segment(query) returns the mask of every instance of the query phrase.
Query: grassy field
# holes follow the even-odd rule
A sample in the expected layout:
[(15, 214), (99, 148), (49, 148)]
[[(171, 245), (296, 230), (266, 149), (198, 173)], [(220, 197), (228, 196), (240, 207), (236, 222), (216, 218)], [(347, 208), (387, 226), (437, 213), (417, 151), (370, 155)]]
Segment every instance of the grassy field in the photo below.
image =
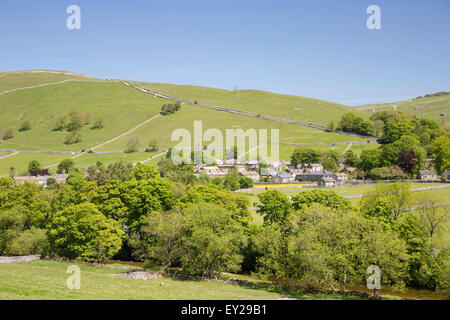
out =
[[(14, 167), (16, 170), (16, 175), (20, 175), (27, 171), (29, 161), (34, 160), (39, 161), (42, 167), (44, 167), (58, 163), (63, 160), (72, 158), (74, 156), (65, 154), (63, 155), (59, 155), (47, 153), (42, 153), (30, 154), (20, 153), (0, 160), (0, 176), (9, 174), (10, 167)], [(124, 153), (102, 154), (86, 153), (74, 159), (75, 165), (76, 168), (88, 167), (99, 162), (103, 163), (105, 166), (115, 162), (122, 161), (133, 164), (142, 161), (146, 160), (161, 152), (136, 152), (134, 153)], [(50, 168), (50, 172), (56, 172), (54, 167)]]
[(204, 87), (185, 85), (178, 85), (158, 83), (137, 83), (140, 85), (152, 90), (192, 101), (237, 109), (267, 115), (288, 119), (312, 122), (328, 126), (333, 119), (336, 123), (339, 118), (344, 114), (353, 110), (350, 107), (330, 102), (309, 98), (279, 94), (264, 91), (254, 90), (240, 90), (234, 91)]
[[(375, 111), (394, 110), (394, 105), (396, 106), (397, 110), (406, 113), (419, 117), (428, 118), (441, 122), (444, 118), (448, 121), (450, 113), (450, 95), (445, 95), (447, 96), (431, 97), (427, 98), (415, 99), (393, 103), (383, 104), (368, 105), (355, 107), (357, 111), (361, 111), (367, 118)], [(443, 113), (447, 114), (445, 117), (439, 115)]]
[[(324, 190), (331, 190), (342, 196), (350, 196), (354, 195), (365, 194), (375, 189), (375, 185), (370, 185), (344, 186), (341, 187), (331, 188), (304, 187), (294, 188), (277, 189), (287, 196), (291, 196), (300, 192), (311, 190), (319, 189)], [(450, 187), (446, 188), (421, 191), (413, 191), (413, 200), (419, 196), (429, 195), (436, 199), (440, 201), (445, 201), (450, 200)], [(265, 192), (265, 190), (260, 190), (256, 191), (251, 191), (238, 194), (246, 195), (249, 199), (252, 206), (253, 206), (253, 203), (259, 203), (259, 198), (256, 196), (260, 193)], [(411, 183), (411, 189), (416, 188), (428, 186), (432, 186), (443, 185), (440, 183)], [(360, 199), (350, 199), (355, 204), (359, 203)]]
[(81, 75), (73, 74), (66, 74), (63, 72), (58, 73), (7, 73), (1, 74), (0, 81), (0, 93), (8, 90), (27, 87), (50, 83), (57, 82), (70, 79), (83, 80), (95, 80), (92, 78)]
[[(71, 276), (65, 272), (70, 264), (66, 263), (40, 260), (26, 263), (0, 264), (0, 300), (11, 299), (83, 299), (94, 300), (127, 299), (131, 300), (164, 299), (217, 300), (221, 299), (232, 300), (272, 300), (287, 297), (299, 299), (315, 300), (319, 299), (324, 300), (361, 299), (360, 297), (349, 296), (338, 294), (317, 294), (283, 291), (275, 289), (259, 289), (221, 283), (198, 281), (186, 281), (162, 278), (147, 280), (137, 280), (117, 277), (113, 277), (109, 274), (120, 273), (124, 271), (82, 265), (78, 265), (81, 270), (81, 288), (77, 290), (69, 290), (66, 286), (67, 277)], [(164, 282), (164, 286), (160, 286), (161, 282)]]

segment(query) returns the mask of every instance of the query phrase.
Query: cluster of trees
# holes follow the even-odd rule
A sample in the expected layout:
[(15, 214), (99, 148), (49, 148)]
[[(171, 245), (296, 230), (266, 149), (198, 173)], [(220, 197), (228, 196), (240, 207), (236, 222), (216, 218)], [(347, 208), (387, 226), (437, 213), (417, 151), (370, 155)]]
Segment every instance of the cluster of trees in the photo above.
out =
[(178, 101), (173, 104), (164, 104), (161, 108), (161, 112), (159, 112), (163, 115), (169, 115), (174, 113), (180, 109), (181, 107), (180, 101), (179, 103)]
[(450, 92), (440, 91), (442, 92), (438, 92), (433, 94), (427, 94), (423, 96), (419, 96), (414, 99), (417, 99), (432, 97), (436, 97), (439, 96), (450, 95)]
[(344, 115), (343, 115), (338, 124), (337, 129), (347, 132), (352, 132), (364, 135), (372, 135), (372, 131), (371, 124), (369, 121), (365, 120), (361, 117), (356, 115), (353, 113), (348, 113)]
[[(450, 168), (450, 135), (448, 131), (442, 128), (436, 121), (428, 119), (412, 119), (410, 116), (397, 111), (384, 111), (375, 113), (370, 117), (372, 134), (381, 137), (383, 144), (382, 148), (363, 151), (359, 158), (350, 150), (344, 155), (344, 162), (348, 165), (358, 167), (362, 174), (374, 179), (416, 177), (419, 170), (426, 168), (425, 159), (430, 158), (434, 160), (427, 167), (434, 170), (439, 174)], [(346, 124), (348, 119), (357, 117), (344, 116)]]
[(0, 136), (1, 140), (7, 140), (13, 138), (15, 134), (16, 129), (11, 127), (10, 127), (2, 130), (0, 130)]
[[(63, 114), (57, 117), (55, 126), (54, 131), (60, 131), (67, 130), (68, 132), (64, 142), (66, 144), (75, 144), (81, 142), (82, 136), (79, 131), (82, 127), (90, 124), (92, 115), (89, 113), (80, 112), (76, 111), (72, 111), (66, 114)], [(105, 124), (105, 120), (103, 117), (99, 116), (95, 121), (91, 129), (99, 129), (103, 128)]]
[(319, 151), (313, 149), (307, 148), (302, 148), (295, 150), (291, 157), (291, 164), (296, 166), (300, 164), (305, 165), (315, 163), (321, 163), (325, 170), (336, 172), (339, 170), (339, 165), (341, 161), (341, 157), (339, 153), (333, 150), (328, 151), (323, 153)]
[[(253, 238), (257, 271), (263, 275), (274, 275), (279, 278), (296, 280), (306, 287), (323, 287), (342, 288), (349, 284), (362, 284), (367, 277), (366, 272), (367, 266), (373, 264), (378, 266), (382, 273), (382, 283), (402, 288), (406, 285), (423, 288), (444, 290), (450, 295), (450, 275), (449, 271), (450, 253), (446, 230), (449, 220), (449, 207), (440, 208), (435, 200), (425, 198), (418, 200), (420, 211), (407, 211), (410, 200), (409, 186), (403, 182), (392, 184), (380, 184), (375, 190), (364, 197), (361, 207), (355, 208), (347, 201), (332, 191), (315, 190), (302, 192), (292, 197), (292, 202), (280, 191), (269, 191), (258, 195), (262, 204), (259, 211), (264, 217), (264, 226)], [(436, 229), (440, 230), (438, 236), (434, 233)]]
[(193, 179), (187, 166), (174, 166), (165, 161), (161, 161), (160, 172), (150, 165), (140, 164), (135, 167), (119, 164), (106, 168), (100, 163), (90, 168), (87, 178), (75, 170), (69, 160), (61, 163), (59, 169), (70, 171), (66, 184), (53, 184), (46, 188), (29, 182), (19, 186), (10, 178), (0, 178), (0, 254), (43, 254), (90, 261), (100, 261), (111, 258), (145, 260), (146, 264), (163, 266), (168, 272), (170, 267), (180, 267), (186, 274), (212, 277), (218, 272), (240, 270), (296, 280), (307, 286), (332, 287), (364, 282), (367, 265), (376, 264), (381, 268), (383, 284), (412, 285), (434, 289), (449, 288), (448, 269), (449, 255), (446, 229), (449, 213), (425, 200), (416, 212), (405, 211), (410, 197), (408, 186), (402, 183), (382, 185), (363, 199), (361, 207), (355, 208), (347, 201), (332, 191), (315, 190), (298, 193), (290, 200), (279, 191), (268, 191), (258, 195), (261, 203), (258, 212), (264, 216), (264, 225), (258, 226), (250, 223), (249, 202), (247, 198), (206, 180)]

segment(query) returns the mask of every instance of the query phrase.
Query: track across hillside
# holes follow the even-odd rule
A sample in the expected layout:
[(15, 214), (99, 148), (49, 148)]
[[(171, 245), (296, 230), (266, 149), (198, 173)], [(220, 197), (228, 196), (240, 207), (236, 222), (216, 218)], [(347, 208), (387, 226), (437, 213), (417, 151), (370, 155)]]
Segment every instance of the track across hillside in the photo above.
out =
[(243, 115), (244, 116), (266, 120), (287, 123), (294, 124), (302, 126), (316, 129), (324, 131), (353, 136), (365, 139), (373, 140), (377, 140), (377, 138), (370, 136), (362, 135), (354, 133), (345, 132), (338, 130), (333, 130), (325, 126), (320, 125), (309, 122), (305, 122), (274, 117), (260, 114), (256, 114), (251, 112), (235, 109), (194, 102), (176, 97), (172, 96), (148, 89), (144, 87), (136, 85), (128, 81), (120, 81), (125, 85), (133, 88), (145, 93), (161, 98), (179, 102), (183, 104), (187, 104), (220, 111)]

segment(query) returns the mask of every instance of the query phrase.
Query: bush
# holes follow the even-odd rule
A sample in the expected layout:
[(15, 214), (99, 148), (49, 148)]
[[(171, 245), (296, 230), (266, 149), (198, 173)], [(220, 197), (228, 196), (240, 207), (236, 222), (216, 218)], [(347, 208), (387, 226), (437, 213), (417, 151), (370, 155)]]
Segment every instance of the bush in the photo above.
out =
[(10, 254), (20, 256), (29, 255), (46, 254), (48, 251), (48, 242), (45, 230), (39, 229), (32, 227), (32, 228), (21, 233), (18, 237), (14, 239), (11, 245)]
[(94, 129), (99, 129), (103, 128), (105, 123), (105, 119), (102, 117), (98, 117), (95, 121), (93, 128)]
[(13, 138), (14, 136), (14, 130), (15, 132), (14, 128), (7, 128), (1, 131), (1, 137), (3, 140), (7, 140)]
[(82, 135), (77, 131), (72, 131), (67, 135), (65, 139), (64, 144), (68, 145), (75, 144), (81, 142), (82, 138)]
[(24, 120), (21, 124), (19, 128), (19, 131), (26, 131), (31, 129), (31, 121), (27, 119), (28, 120)]

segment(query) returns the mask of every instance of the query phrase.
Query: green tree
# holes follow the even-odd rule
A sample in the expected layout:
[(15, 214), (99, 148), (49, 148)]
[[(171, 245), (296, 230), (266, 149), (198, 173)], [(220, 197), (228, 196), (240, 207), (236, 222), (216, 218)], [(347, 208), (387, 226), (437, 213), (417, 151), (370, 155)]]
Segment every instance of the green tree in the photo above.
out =
[(383, 166), (382, 165), (382, 150), (378, 149), (374, 149), (370, 150), (365, 150), (361, 152), (359, 166), (358, 164), (358, 168), (368, 173), (371, 169), (375, 168)]
[(315, 204), (319, 204), (329, 208), (338, 209), (345, 209), (350, 208), (350, 202), (339, 195), (335, 191), (329, 190), (322, 190), (318, 189), (316, 190), (312, 190), (304, 191), (292, 196), (293, 208), (296, 210), (301, 210), (311, 206)]
[(123, 231), (119, 227), (116, 221), (107, 218), (98, 210), (94, 204), (88, 203), (71, 206), (55, 214), (49, 227), (48, 233), (51, 251), (56, 254), (71, 259), (94, 261), (95, 260), (104, 260), (113, 256), (121, 248)]
[(128, 140), (127, 145), (127, 151), (130, 152), (136, 152), (138, 149), (141, 143), (140, 138), (138, 137), (132, 137)]
[(302, 148), (304, 149), (296, 149), (292, 155), (291, 158), (291, 164), (295, 165), (295, 166), (299, 164), (306, 164), (317, 163), (320, 161), (321, 157), (322, 156), (320, 152), (313, 149), (308, 149)]
[(409, 183), (401, 182), (397, 182), (393, 183), (378, 183), (373, 191), (368, 192), (361, 200), (361, 204), (362, 210), (365, 215), (383, 217), (388, 220), (395, 220), (399, 217), (401, 213), (407, 209), (410, 203), (411, 193)]
[(142, 226), (139, 238), (133, 237), (131, 242), (134, 249), (134, 255), (141, 259), (154, 259), (163, 265), (167, 274), (169, 273), (169, 267), (174, 263), (179, 261), (184, 249), (183, 234), (185, 227), (184, 217), (178, 209), (173, 211), (150, 214), (147, 219), (146, 223)]
[(437, 170), (439, 174), (448, 169), (450, 169), (450, 138), (447, 136), (442, 136), (437, 138), (432, 142), (431, 151), (432, 155), (434, 158), (434, 163)]
[(231, 212), (222, 207), (215, 204), (207, 203), (200, 203), (189, 206), (183, 211), (186, 218), (185, 245), (181, 258), (184, 271), (191, 274), (202, 275), (212, 278), (216, 272), (223, 271), (234, 272), (239, 271), (243, 260), (241, 252), (246, 244), (246, 239), (242, 225), (235, 221), (232, 216)]
[(28, 170), (30, 173), (34, 171), (38, 171), (41, 170), (41, 165), (37, 160), (33, 160), (29, 162), (28, 166)]
[(270, 190), (263, 193), (257, 194), (260, 202), (257, 212), (263, 215), (265, 224), (270, 224), (276, 222), (285, 221), (291, 212), (292, 210), (292, 206), (287, 196), (282, 193), (278, 190)]
[(105, 124), (105, 120), (104, 117), (99, 117), (95, 120), (93, 128), (95, 129), (99, 129), (103, 128)]
[(64, 144), (68, 145), (75, 144), (81, 142), (82, 138), (82, 137), (81, 133), (76, 130), (72, 130), (74, 131), (69, 132), (66, 137), (64, 143)]
[(73, 169), (75, 164), (73, 160), (71, 159), (64, 159), (66, 160), (62, 160), (58, 165), (57, 170), (59, 173), (69, 173), (70, 170)]
[(27, 120), (24, 120), (21, 124), (19, 128), (19, 131), (26, 131), (31, 129), (31, 125), (32, 125), (30, 120), (29, 119), (25, 119)]
[(354, 152), (354, 151), (350, 149), (344, 153), (344, 156), (345, 164), (352, 167), (356, 167), (358, 165), (359, 161), (358, 157)]

